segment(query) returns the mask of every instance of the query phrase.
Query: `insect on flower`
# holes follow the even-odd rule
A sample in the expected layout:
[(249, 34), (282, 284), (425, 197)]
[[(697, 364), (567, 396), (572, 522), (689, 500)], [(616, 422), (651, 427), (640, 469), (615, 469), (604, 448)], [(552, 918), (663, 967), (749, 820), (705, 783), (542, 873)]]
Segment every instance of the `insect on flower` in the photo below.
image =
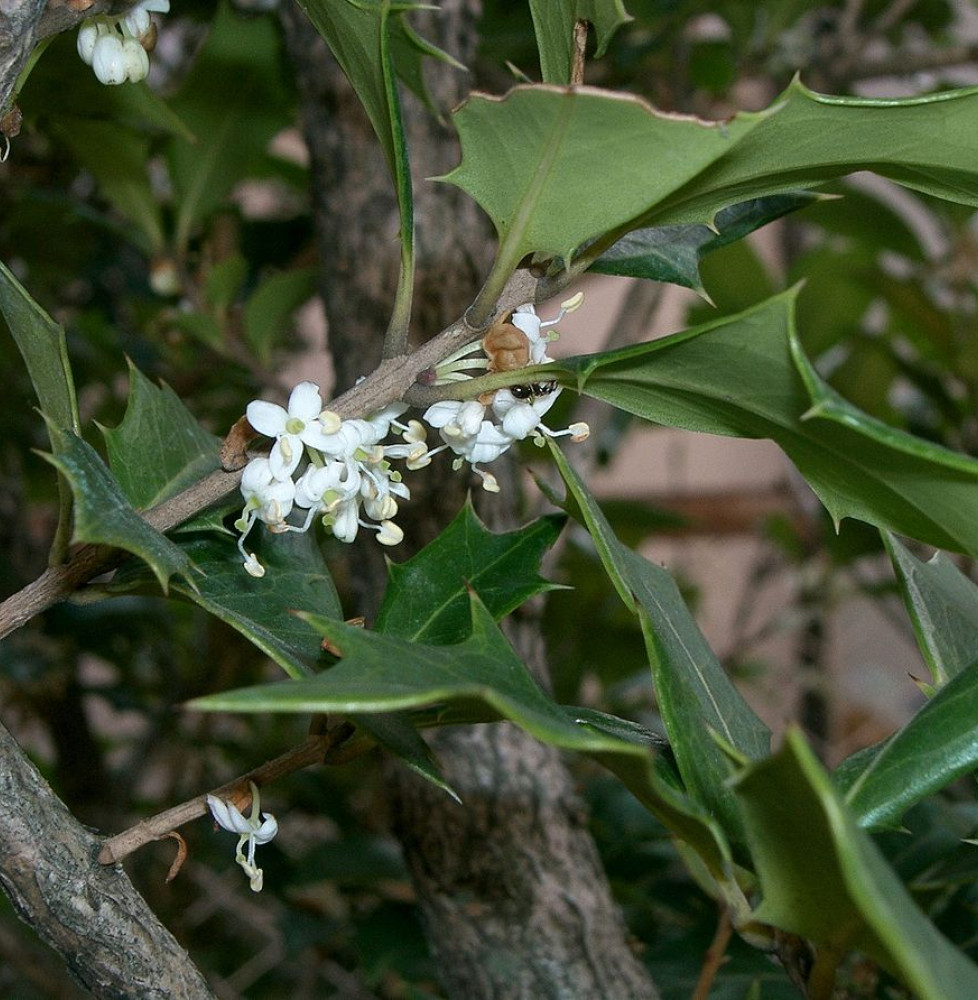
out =
[(527, 384), (510, 386), (510, 391), (514, 397), (519, 400), (525, 400), (547, 396), (555, 392), (559, 386), (557, 380), (548, 380), (541, 382), (536, 382)]
[(487, 370), (491, 372), (505, 372), (517, 370), (530, 364), (530, 342), (526, 334), (515, 325), (507, 320), (513, 316), (511, 312), (508, 318), (493, 325), (483, 338), (482, 347), (485, 354), (488, 359)]

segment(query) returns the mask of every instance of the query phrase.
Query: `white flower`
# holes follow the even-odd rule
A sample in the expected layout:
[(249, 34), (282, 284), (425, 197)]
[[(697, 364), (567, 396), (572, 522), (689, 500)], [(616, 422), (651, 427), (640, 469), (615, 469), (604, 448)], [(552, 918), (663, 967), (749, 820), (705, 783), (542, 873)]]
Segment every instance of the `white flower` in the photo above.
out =
[(541, 425), (543, 417), (555, 403), (559, 390), (526, 399), (517, 399), (507, 387), (497, 391), (492, 402), (493, 413), (501, 420), (503, 431), (516, 440), (523, 440)]
[(150, 12), (168, 13), (170, 9), (170, 0), (139, 0), (128, 12), (123, 20), (124, 27), (133, 37), (138, 38), (144, 35), (149, 29), (151, 23)]
[(252, 801), (252, 810), (249, 818), (245, 818), (235, 805), (226, 802), (211, 794), (206, 795), (207, 804), (216, 823), (224, 829), (239, 835), (235, 859), (249, 877), (251, 890), (255, 892), (261, 891), (263, 883), (263, 871), (254, 865), (255, 847), (273, 840), (278, 831), (278, 824), (273, 815), (268, 813), (260, 814), (260, 793), (254, 782), (250, 782)]
[(439, 430), (443, 439), (448, 442), (454, 439), (463, 439), (475, 436), (481, 428), (486, 408), (477, 400), (459, 401), (446, 400), (433, 404), (424, 413), (422, 419), (432, 427)]
[(104, 33), (99, 36), (94, 45), (92, 53), (92, 67), (99, 81), (107, 85), (119, 85), (126, 81), (129, 68), (129, 59), (123, 49), (123, 39), (114, 33)]
[(317, 384), (307, 381), (298, 384), (291, 393), (287, 409), (277, 404), (260, 400), (249, 403), (246, 412), (248, 422), (257, 431), (276, 440), (269, 456), (273, 473), (277, 479), (288, 479), (296, 469), (302, 457), (304, 444), (327, 453), (334, 435), (328, 433), (323, 423), (317, 419), (324, 408)]
[(240, 490), (246, 502), (246, 510), (255, 510), (257, 519), (271, 525), (279, 524), (285, 520), (291, 510), (295, 497), (296, 487), (294, 482), (290, 479), (283, 480), (276, 478), (273, 465), (269, 459), (258, 457), (249, 462), (242, 474)]
[(100, 25), (94, 20), (87, 20), (81, 25), (77, 38), (77, 50), (80, 57), (88, 66), (92, 64), (95, 45), (100, 35)]

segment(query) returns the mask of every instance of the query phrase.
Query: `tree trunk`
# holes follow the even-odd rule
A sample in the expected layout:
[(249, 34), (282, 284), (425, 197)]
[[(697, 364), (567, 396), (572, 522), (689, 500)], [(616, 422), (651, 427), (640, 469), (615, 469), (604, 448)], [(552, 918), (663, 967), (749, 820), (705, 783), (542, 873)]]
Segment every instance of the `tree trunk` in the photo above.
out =
[[(394, 819), (418, 893), (431, 948), (451, 998), (652, 998), (656, 991), (632, 949), (559, 753), (506, 724), (441, 732), (435, 742), (449, 782), (462, 796), (462, 807), (400, 766), (393, 770)], [(288, 47), (297, 75), (310, 154), (317, 229), (322, 252), (321, 285), (340, 388), (376, 362), (397, 279), (397, 220), (390, 179), (377, 143), (347, 81), (303, 15), (290, 5), (282, 13)], [(421, 183), (415, 197), (419, 227), (415, 320), (426, 337), (465, 311), (489, 266), (494, 239), (482, 211), (453, 187)], [(412, 478), (413, 498), (400, 515), (410, 548), (422, 545), (457, 512), (466, 483), (442, 461)], [(454, 133), (407, 99), (405, 107), (415, 178), (442, 173), (458, 159)], [(412, 20), (424, 35), (465, 62), (475, 57), (478, 4), (473, 0), (454, 0), (433, 15)], [(387, 577), (381, 551), (375, 545), (358, 550), (353, 588), (362, 612), (369, 615)], [(526, 617), (510, 630), (515, 645), (532, 667), (543, 663), (537, 621)], [(448, 109), (464, 96), (465, 77), (439, 66), (431, 82), (440, 107)], [(513, 517), (517, 486), (500, 475), (504, 493), (489, 499), (493, 521)]]
[(7, 730), (0, 724), (0, 801), (3, 811), (0, 827), (0, 884), (20, 916), (62, 956), (73, 977), (97, 997), (118, 1000), (135, 997), (174, 1000), (202, 1000), (213, 996), (197, 969), (167, 929), (161, 925), (120, 866), (111, 869), (96, 862), (101, 840), (79, 824), (56, 796)]

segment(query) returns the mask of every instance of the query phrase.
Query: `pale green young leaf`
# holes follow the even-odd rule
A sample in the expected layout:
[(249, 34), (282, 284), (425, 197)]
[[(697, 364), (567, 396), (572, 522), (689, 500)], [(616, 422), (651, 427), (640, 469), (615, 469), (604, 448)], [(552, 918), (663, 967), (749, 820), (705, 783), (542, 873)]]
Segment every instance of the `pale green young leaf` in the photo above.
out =
[(137, 509), (146, 510), (171, 497), (219, 466), (220, 441), (201, 426), (168, 385), (155, 386), (130, 362), (130, 386), (127, 407), (123, 420), (116, 428), (102, 428), (109, 466), (129, 502)]
[(720, 820), (725, 830), (735, 841), (743, 838), (739, 813), (728, 786), (730, 764), (716, 737), (748, 759), (760, 759), (770, 751), (770, 731), (752, 711), (717, 660), (685, 604), (671, 575), (623, 545), (616, 537), (595, 500), (557, 446), (551, 446), (552, 453), (573, 500), (572, 513), (587, 527), (605, 568), (627, 606), (639, 616), (648, 650), (657, 702), (682, 780), (694, 799)]
[(55, 443), (55, 454), (43, 456), (66, 477), (74, 496), (74, 541), (112, 546), (134, 554), (148, 564), (165, 592), (171, 578), (178, 574), (192, 587), (191, 561), (179, 547), (144, 521), (131, 506), (118, 482), (92, 447), (75, 434), (61, 429), (49, 422), (49, 431)]
[(978, 461), (891, 428), (848, 405), (820, 379), (803, 354), (794, 331), (794, 291), (786, 292), (740, 314), (651, 342), (607, 353), (562, 360), (554, 370), (572, 370), (582, 391), (646, 419), (671, 426), (723, 435), (773, 439), (789, 455), (836, 521), (851, 516), (937, 546), (978, 555)]
[(762, 902), (755, 915), (758, 920), (813, 940), (820, 950), (842, 956), (850, 949), (860, 949), (895, 974), (920, 1000), (969, 1000), (978, 994), (978, 969), (940, 933), (919, 908), (869, 836), (859, 826), (797, 730), (789, 730), (782, 750), (767, 760), (749, 766), (734, 780), (734, 789), (742, 805), (749, 841), (762, 886)]
[(543, 83), (569, 84), (575, 51), (574, 34), (575, 23), (579, 20), (587, 21), (593, 28), (596, 36), (595, 58), (602, 56), (616, 31), (632, 19), (625, 9), (623, 0), (563, 0), (555, 3), (551, 0), (530, 0), (530, 9), (539, 52)]
[(644, 214), (714, 161), (726, 155), (765, 118), (764, 114), (741, 114), (720, 123), (659, 112), (638, 97), (589, 87), (567, 88), (539, 85), (514, 87), (503, 99), (475, 94), (452, 116), (462, 145), (462, 163), (441, 179), (456, 185), (473, 197), (491, 218), (501, 239), (496, 268), (511, 270), (527, 253), (538, 252), (568, 258), (575, 248)]
[(913, 189), (967, 205), (978, 206), (978, 87), (903, 99), (877, 99), (820, 95), (795, 80), (771, 107), (779, 110), (768, 116), (725, 156), (650, 209), (642, 224), (711, 223), (720, 209), (738, 202), (820, 184), (860, 170), (870, 170)]

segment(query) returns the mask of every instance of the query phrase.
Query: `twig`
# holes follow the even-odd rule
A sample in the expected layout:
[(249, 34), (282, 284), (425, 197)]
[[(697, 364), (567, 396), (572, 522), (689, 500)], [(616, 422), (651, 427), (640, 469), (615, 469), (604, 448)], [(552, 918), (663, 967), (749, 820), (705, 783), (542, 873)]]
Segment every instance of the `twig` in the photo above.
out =
[(574, 49), (570, 77), (570, 85), (577, 85), (584, 84), (585, 55), (588, 32), (588, 21), (581, 19), (577, 19), (574, 26)]
[(873, 26), (873, 31), (877, 34), (884, 34), (897, 24), (902, 17), (916, 4), (918, 0), (894, 0), (878, 17)]
[[(314, 764), (324, 763), (331, 752), (349, 739), (355, 731), (352, 724), (344, 722), (324, 734), (310, 737), (302, 743), (276, 758), (213, 790), (210, 794), (244, 808), (250, 801), (250, 782), (261, 788), (288, 774)], [(177, 827), (208, 813), (205, 793), (144, 820), (127, 830), (106, 840), (103, 844), (98, 856), (99, 863), (106, 865), (116, 864), (141, 847), (173, 834)]]
[(733, 933), (733, 923), (730, 918), (730, 910), (725, 906), (720, 911), (720, 917), (717, 923), (717, 928), (703, 961), (703, 967), (696, 982), (696, 987), (688, 1000), (705, 1000), (710, 994), (713, 983), (727, 953), (727, 947), (730, 943), (730, 938)]

